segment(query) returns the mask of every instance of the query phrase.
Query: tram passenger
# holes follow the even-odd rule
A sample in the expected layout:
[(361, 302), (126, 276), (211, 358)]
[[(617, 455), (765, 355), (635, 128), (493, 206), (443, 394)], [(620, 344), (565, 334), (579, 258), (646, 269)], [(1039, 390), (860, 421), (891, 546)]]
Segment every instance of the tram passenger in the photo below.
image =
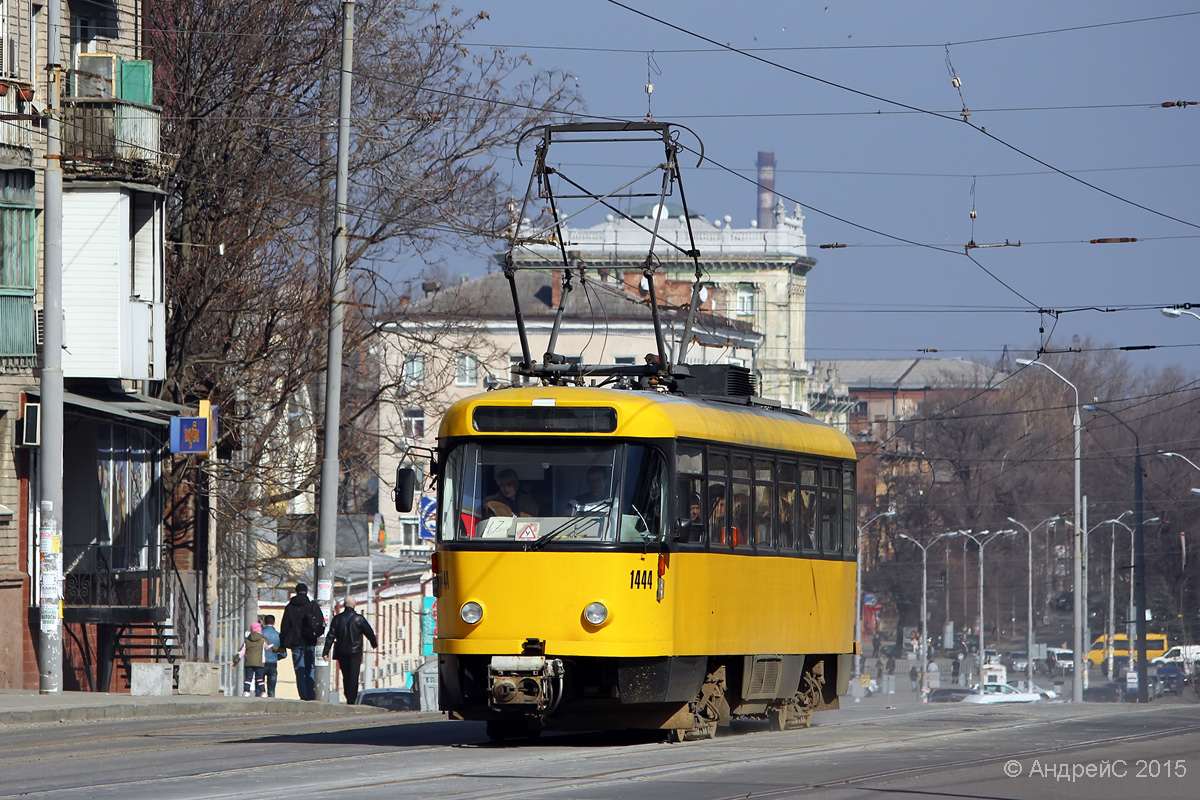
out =
[(695, 492), (690, 495), (689, 518), (693, 523), (702, 524), (702, 510), (700, 497)]
[(521, 490), (520, 481), (514, 469), (506, 468), (495, 476), (499, 491), (484, 498), (485, 516), (516, 517), (529, 517), (538, 515), (537, 503), (528, 495)]
[(714, 484), (709, 489), (710, 500), (710, 508), (708, 520), (708, 528), (712, 533), (713, 541), (722, 544), (726, 544), (725, 518), (726, 514), (725, 491), (724, 486)]

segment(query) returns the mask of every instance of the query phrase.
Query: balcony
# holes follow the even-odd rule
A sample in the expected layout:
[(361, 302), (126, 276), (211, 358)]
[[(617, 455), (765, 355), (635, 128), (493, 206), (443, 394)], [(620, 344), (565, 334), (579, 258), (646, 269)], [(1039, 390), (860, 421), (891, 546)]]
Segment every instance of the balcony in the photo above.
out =
[(158, 182), (164, 179), (169, 170), (169, 165), (160, 148), (161, 108), (118, 99), (70, 97), (62, 100), (62, 165), (66, 177), (117, 179)]
[(4, 120), (0, 127), (0, 148), (11, 149), (22, 151), (21, 160), (27, 165), (32, 163), (31, 149), (32, 145), (32, 123), (29, 103), (20, 98), (20, 86), (3, 81), (0, 85), (3, 92), (0, 96), (0, 120)]

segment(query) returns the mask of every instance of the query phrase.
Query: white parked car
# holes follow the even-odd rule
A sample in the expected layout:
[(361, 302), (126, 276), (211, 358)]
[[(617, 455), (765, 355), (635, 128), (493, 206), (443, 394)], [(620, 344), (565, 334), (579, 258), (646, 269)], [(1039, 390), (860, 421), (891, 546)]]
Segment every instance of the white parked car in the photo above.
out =
[(1043, 700), (1048, 700), (1050, 701), (1062, 699), (1057, 686), (1053, 686), (1049, 688), (1045, 688), (1035, 683), (1029, 682), (1022, 680), (1009, 680), (1007, 685), (1021, 693), (1033, 692), (1039, 694)]
[(1003, 703), (1017, 703), (1038, 702), (1042, 700), (1042, 695), (1036, 692), (1022, 692), (1007, 684), (988, 684), (981, 687), (976, 687), (975, 691), (963, 698), (961, 702), (966, 703), (990, 704)]

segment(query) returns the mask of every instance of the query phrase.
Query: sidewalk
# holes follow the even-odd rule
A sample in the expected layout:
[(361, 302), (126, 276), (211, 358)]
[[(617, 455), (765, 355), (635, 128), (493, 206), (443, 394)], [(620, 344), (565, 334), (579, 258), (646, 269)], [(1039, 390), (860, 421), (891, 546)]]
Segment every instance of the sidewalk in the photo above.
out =
[(0, 690), (0, 726), (36, 723), (147, 718), (156, 717), (238, 715), (302, 715), (351, 717), (389, 712), (370, 706), (356, 706), (275, 698), (256, 698), (183, 695), (161, 696), (135, 696), (113, 693), (69, 692), (43, 695), (36, 691)]

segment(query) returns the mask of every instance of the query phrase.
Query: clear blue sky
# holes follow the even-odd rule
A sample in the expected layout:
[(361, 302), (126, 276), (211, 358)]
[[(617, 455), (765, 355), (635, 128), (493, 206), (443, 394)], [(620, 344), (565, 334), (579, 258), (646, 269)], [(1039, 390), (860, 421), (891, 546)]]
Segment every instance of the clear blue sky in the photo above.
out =
[[(490, 13), (468, 42), (509, 46), (541, 67), (564, 70), (577, 79), (591, 115), (638, 120), (646, 114), (647, 55), (653, 50), (653, 117), (686, 125), (699, 133), (712, 160), (751, 178), (758, 150), (775, 152), (777, 192), (804, 207), (810, 254), (819, 260), (809, 277), (808, 358), (872, 358), (918, 356), (925, 347), (944, 357), (996, 357), (1002, 348), (1069, 347), (1074, 334), (1108, 345), (1160, 345), (1160, 349), (1130, 354), (1134, 364), (1200, 366), (1200, 319), (1162, 317), (1157, 306), (1200, 301), (1197, 246), (1200, 241), (1200, 107), (1159, 108), (1161, 101), (1200, 100), (1200, 7), (1181, 1), (1136, 4), (1097, 0), (1082, 2), (817, 2), (670, 0), (627, 3), (667, 22), (774, 62), (778, 67), (723, 49), (602, 0), (476, 0), (462, 7)], [(694, 170), (694, 158), (684, 163), (689, 206), (711, 219), (731, 214), (735, 227), (747, 227), (755, 212), (755, 186), (711, 165)], [(1036, 310), (1089, 307), (1146, 309), (1039, 316)], [(979, 267), (962, 254), (970, 239), (981, 245), (1021, 241), (1021, 247), (972, 250)], [(1138, 243), (1091, 245), (1088, 239), (1137, 236)], [(1111, 193), (1115, 198), (1062, 175), (1013, 148)], [(962, 123), (957, 115), (965, 100), (971, 122), (1001, 142)], [(523, 187), (529, 173), (512, 163), (512, 180)], [(846, 249), (818, 250), (817, 244), (848, 243)], [(928, 246), (903, 244), (866, 228)], [(886, 100), (944, 115), (911, 112)], [(952, 83), (951, 70), (961, 79), (961, 96)]]

